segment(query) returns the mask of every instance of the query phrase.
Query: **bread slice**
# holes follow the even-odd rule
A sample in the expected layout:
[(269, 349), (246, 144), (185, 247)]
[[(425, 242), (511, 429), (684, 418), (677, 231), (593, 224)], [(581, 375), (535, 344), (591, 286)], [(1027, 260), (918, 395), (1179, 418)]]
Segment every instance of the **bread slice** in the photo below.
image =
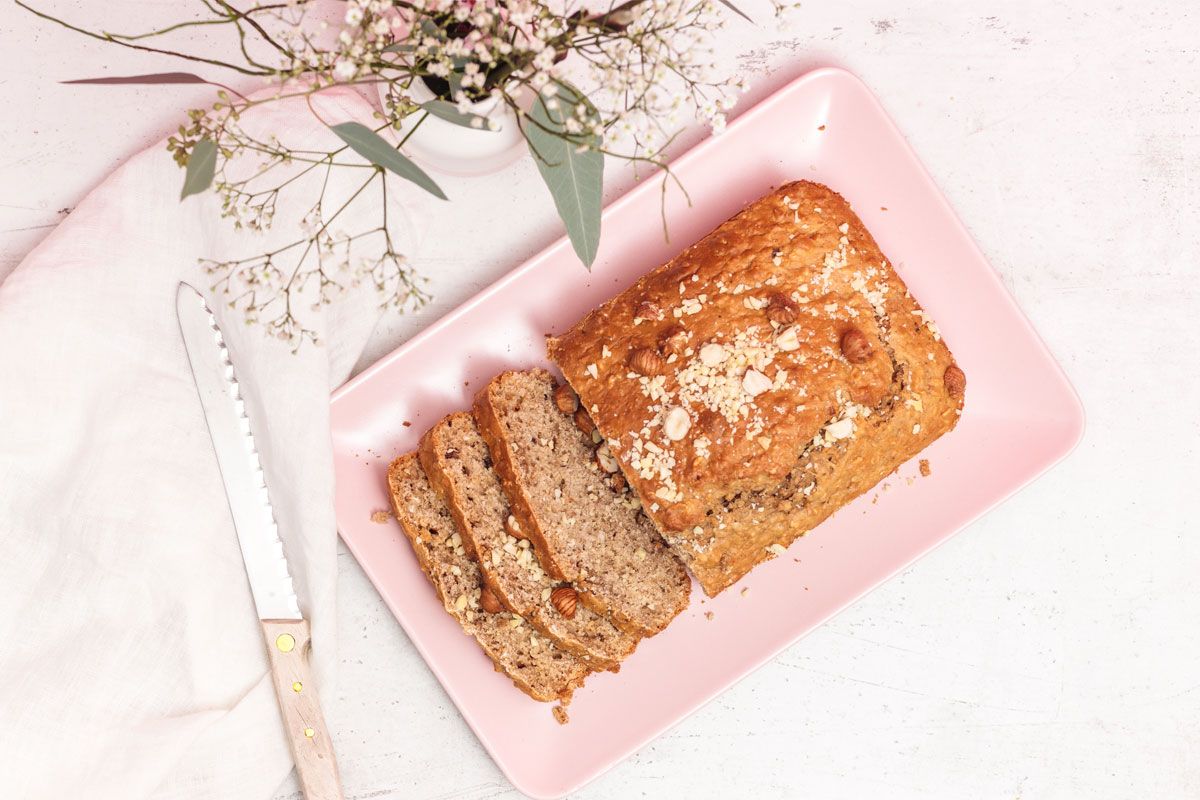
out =
[(528, 540), (520, 537), (485, 444), (470, 413), (456, 413), (445, 418), (424, 435), (419, 452), (421, 462), (433, 488), (450, 511), (469, 550), (475, 553), (486, 584), (506, 607), (525, 618), (533, 626), (565, 650), (577, 654), (596, 667), (617, 670), (620, 662), (635, 649), (639, 637), (616, 628), (607, 618), (596, 613), (559, 595), (559, 603), (571, 616), (567, 617), (553, 601), (553, 590), (565, 585), (555, 581), (542, 567)]
[(395, 514), (419, 561), (446, 609), (461, 625), (466, 633), (475, 637), (498, 671), (509, 677), (518, 688), (538, 701), (567, 701), (592, 670), (585, 663), (536, 634), (518, 617), (508, 612), (489, 614), (479, 606), (483, 583), (477, 565), (466, 553), (452, 518), (431, 487), (414, 453), (400, 457), (389, 466), (387, 480)]
[(637, 498), (614, 491), (605, 470), (599, 466), (592, 438), (554, 403), (555, 381), (545, 369), (520, 372), (505, 372), (493, 379), (478, 395), (473, 409), (481, 434), (486, 441), (514, 515), (553, 577), (575, 583), (586, 606), (609, 617), (620, 627), (648, 637), (660, 631), (689, 604), (690, 580), (683, 566), (669, 550), (648, 519), (640, 512)]

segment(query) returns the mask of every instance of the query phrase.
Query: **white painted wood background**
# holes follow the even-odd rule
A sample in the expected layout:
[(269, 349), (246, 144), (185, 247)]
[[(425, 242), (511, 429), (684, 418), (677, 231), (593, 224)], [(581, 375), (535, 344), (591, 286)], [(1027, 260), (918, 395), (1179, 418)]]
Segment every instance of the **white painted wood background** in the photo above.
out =
[[(1200, 283), (1200, 7), (1192, 0), (855, 0), (806, 0), (792, 31), (732, 23), (720, 47), (754, 83), (746, 105), (812, 66), (834, 64), (856, 71), (878, 94), (1076, 384), (1089, 414), (1089, 432), (1076, 454), (1041, 480), (587, 788), (578, 797), (1194, 798), (1200, 795), (1200, 538), (1191, 503), (1200, 482)], [(7, 274), (84, 193), (124, 159), (161, 137), (208, 94), (204, 87), (86, 89), (58, 85), (63, 78), (177, 68), (56, 30), (6, 3), (0, 11), (0, 278)], [(326, 701), (349, 798), (518, 798), (487, 757), (347, 552), (340, 556), (340, 677)], [(418, 263), (433, 280), (436, 301), (419, 315), (389, 320), (371, 346), (372, 357), (387, 351), (560, 235), (531, 162), (492, 178), (448, 185), (457, 200), (440, 211)], [(180, 7), (168, 0), (41, 0), (61, 14), (120, 30)], [(609, 197), (629, 187), (628, 173), (609, 169)], [(289, 782), (277, 798), (299, 797)]]

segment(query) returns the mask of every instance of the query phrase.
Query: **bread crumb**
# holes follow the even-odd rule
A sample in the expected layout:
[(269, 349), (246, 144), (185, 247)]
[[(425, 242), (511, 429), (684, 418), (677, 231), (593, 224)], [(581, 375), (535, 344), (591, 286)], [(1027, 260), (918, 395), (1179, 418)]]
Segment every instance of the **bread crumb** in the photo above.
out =
[(379, 509), (372, 513), (370, 518), (373, 523), (380, 524), (385, 524), (392, 518), (392, 514), (390, 511), (383, 509)]
[(741, 596), (745, 597), (748, 593), (749, 589), (749, 587), (743, 587), (740, 592)]
[(926, 477), (930, 476), (931, 472), (930, 463), (928, 459), (920, 459), (919, 464), (919, 471), (922, 476)]
[(706, 619), (711, 621), (714, 617), (714, 613), (711, 611), (706, 611), (704, 615)]
[(552, 707), (552, 714), (557, 723), (561, 725), (565, 725), (569, 723), (569, 717), (565, 706), (560, 704)]

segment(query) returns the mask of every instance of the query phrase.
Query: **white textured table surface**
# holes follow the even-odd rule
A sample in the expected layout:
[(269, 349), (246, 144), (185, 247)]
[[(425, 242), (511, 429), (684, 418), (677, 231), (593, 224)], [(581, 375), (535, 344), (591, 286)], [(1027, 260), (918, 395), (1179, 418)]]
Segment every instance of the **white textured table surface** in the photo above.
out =
[[(857, 72), (878, 94), (1076, 384), (1089, 414), (1088, 436), (1063, 465), (590, 786), (579, 797), (828, 797), (1179, 798), (1200, 796), (1200, 544), (1186, 503), (1200, 481), (1200, 283), (1200, 11), (1192, 0), (1014, 0), (989, 4), (943, 0), (809, 0), (788, 33), (733, 22), (721, 45), (755, 85), (746, 105), (814, 65), (834, 64)], [(7, 4), (0, 9), (0, 277), (5, 276), (86, 191), (122, 160), (165, 134), (208, 93), (203, 87), (90, 89), (58, 85), (63, 78), (177, 68), (64, 33)], [(518, 797), (487, 757), (348, 553), (342, 550), (340, 592), (340, 677), (326, 701), (349, 798)], [(530, 162), (473, 183), (439, 214), (419, 263), (432, 280), (437, 300), (422, 313), (382, 325), (370, 354), (384, 353), (557, 237), (556, 221)], [(58, 13), (116, 29), (135, 27), (144, 13), (162, 14), (170, 2), (43, 0)], [(609, 196), (629, 187), (626, 173), (609, 170)], [(299, 797), (289, 782), (278, 797)]]

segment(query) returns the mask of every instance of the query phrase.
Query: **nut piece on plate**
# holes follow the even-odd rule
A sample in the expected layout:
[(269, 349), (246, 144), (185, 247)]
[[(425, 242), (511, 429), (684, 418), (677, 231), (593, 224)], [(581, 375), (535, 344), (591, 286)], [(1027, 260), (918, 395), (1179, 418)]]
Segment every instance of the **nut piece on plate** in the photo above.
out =
[(569, 415), (574, 414), (579, 407), (578, 397), (568, 384), (562, 383), (555, 388), (553, 397), (556, 407), (564, 414)]
[(503, 607), (490, 588), (485, 585), (481, 590), (480, 601), (480, 606), (486, 613), (495, 614), (502, 611)]
[(629, 365), (632, 370), (644, 376), (653, 376), (661, 374), (666, 366), (664, 359), (656, 352), (648, 348), (640, 348), (632, 351), (629, 358)]
[(872, 350), (869, 340), (858, 328), (850, 328), (841, 337), (840, 346), (843, 354), (850, 363), (861, 364), (869, 360), (872, 354)]
[(578, 600), (577, 592), (569, 586), (560, 586), (552, 591), (550, 599), (553, 606), (565, 617), (569, 619), (575, 616)]
[(963, 395), (965, 391), (966, 381), (965, 375), (960, 368), (952, 364), (946, 368), (943, 379), (946, 388), (950, 395), (957, 397)]

